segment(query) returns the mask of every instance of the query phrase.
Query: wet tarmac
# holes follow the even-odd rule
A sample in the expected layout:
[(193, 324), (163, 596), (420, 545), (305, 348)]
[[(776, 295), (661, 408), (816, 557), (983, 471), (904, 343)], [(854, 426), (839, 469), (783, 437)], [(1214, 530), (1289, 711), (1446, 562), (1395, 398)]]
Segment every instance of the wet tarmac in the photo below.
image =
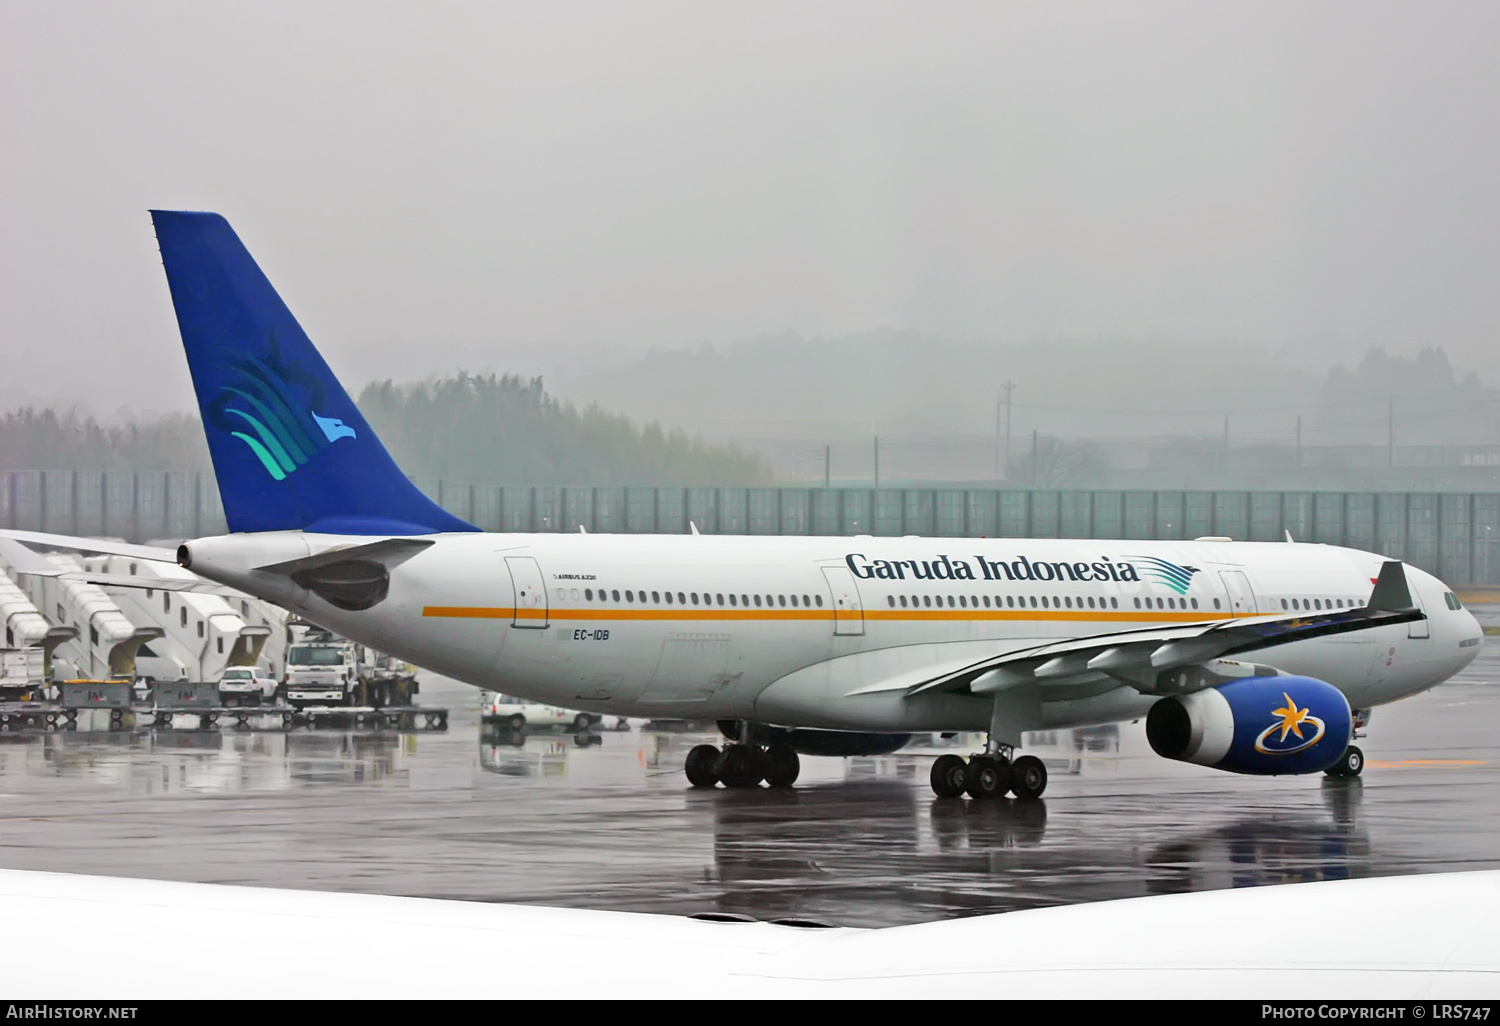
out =
[(798, 917), (851, 926), (891, 925), (994, 911), (1149, 894), (1312, 880), (1500, 867), (1500, 638), (1490, 646), (1463, 676), (1431, 692), (1377, 711), (1364, 746), (1369, 762), (1362, 779), (1246, 778), (1167, 762), (1150, 753), (1139, 723), (1039, 738), (1053, 774), (1045, 799), (1030, 804), (935, 799), (926, 785), (933, 748), (870, 759), (803, 759), (803, 777), (794, 791), (693, 791), (681, 775), (684, 755), (707, 734), (640, 728), (594, 735), (484, 733), (474, 690), (452, 682), (424, 678), (422, 701), (452, 709), (447, 733), (146, 730), (0, 734), (0, 867), (671, 913), (734, 912), (762, 918)]

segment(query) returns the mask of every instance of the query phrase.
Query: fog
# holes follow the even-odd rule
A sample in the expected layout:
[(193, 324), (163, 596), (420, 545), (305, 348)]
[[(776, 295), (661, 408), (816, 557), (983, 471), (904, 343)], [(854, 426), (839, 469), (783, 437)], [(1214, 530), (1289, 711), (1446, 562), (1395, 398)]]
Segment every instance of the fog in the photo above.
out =
[(190, 410), (194, 405), (146, 208), (214, 209), (228, 216), (352, 392), (373, 380), (416, 381), (459, 371), (543, 375), (553, 395), (765, 451), (780, 478), (820, 476), (822, 445), (837, 444), (849, 475), (872, 475), (874, 435), (911, 447), (943, 437), (990, 448), (947, 468), (919, 455), (902, 477), (976, 478), (996, 460), (996, 395), (1012, 379), (1013, 463), (1038, 438), (1221, 438), (1226, 410), (1233, 442), (1292, 444), (1300, 414), (1308, 445), (1390, 442), (1380, 369), (1345, 396), (1329, 373), (1341, 362), (1352, 376), (1375, 348), (1399, 361), (1440, 346), (1464, 401), (1446, 410), (1442, 387), (1397, 409), (1397, 443), (1496, 443), (1488, 384), (1500, 379), (1500, 259), (1499, 8), (1489, 3), (747, 4), (9, 3), (0, 19), (0, 409), (38, 403), (93, 412)]

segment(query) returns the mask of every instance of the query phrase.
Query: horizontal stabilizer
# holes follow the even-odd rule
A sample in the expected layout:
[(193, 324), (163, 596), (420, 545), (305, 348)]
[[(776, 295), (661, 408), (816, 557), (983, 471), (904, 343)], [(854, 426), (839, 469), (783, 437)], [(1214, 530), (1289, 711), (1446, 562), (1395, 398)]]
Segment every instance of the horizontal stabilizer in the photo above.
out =
[(356, 560), (378, 563), (389, 570), (434, 544), (432, 540), (405, 537), (386, 539), (361, 545), (335, 547), (319, 554), (255, 568), (261, 572), (290, 576)]
[(0, 537), (43, 547), (90, 553), (117, 555), (157, 562), (176, 563), (176, 554), (173, 550), (151, 546), (137, 545), (110, 539), (99, 539), (20, 530), (0, 529)]

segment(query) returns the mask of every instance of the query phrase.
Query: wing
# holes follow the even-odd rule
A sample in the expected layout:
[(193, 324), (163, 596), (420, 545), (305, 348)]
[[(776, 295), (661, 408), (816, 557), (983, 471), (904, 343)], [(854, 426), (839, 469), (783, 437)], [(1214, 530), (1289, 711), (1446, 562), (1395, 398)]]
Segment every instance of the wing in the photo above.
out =
[(1116, 632), (1046, 644), (974, 658), (954, 660), (891, 676), (844, 693), (848, 696), (901, 691), (909, 696), (940, 691), (987, 695), (1030, 684), (1061, 685), (1109, 678), (1148, 694), (1193, 690), (1222, 680), (1221, 676), (1188, 672), (1211, 663), (1277, 645), (1424, 619), (1424, 614), (1412, 602), (1403, 567), (1399, 561), (1385, 562), (1366, 607), (1287, 617), (1250, 617), (1218, 622)]

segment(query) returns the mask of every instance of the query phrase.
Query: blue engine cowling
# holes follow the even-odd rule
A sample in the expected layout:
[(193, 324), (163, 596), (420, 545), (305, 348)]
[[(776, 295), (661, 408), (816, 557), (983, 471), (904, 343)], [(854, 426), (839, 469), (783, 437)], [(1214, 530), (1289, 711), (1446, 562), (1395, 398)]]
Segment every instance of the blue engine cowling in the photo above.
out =
[(898, 750), (909, 742), (911, 735), (903, 733), (875, 733), (798, 728), (786, 728), (756, 725), (754, 739), (769, 743), (786, 744), (801, 755), (844, 757), (851, 756), (868, 756), (889, 754)]
[(1348, 746), (1353, 732), (1353, 718), (1346, 697), (1331, 684), (1314, 678), (1290, 675), (1245, 678), (1202, 691), (1162, 699), (1151, 708), (1147, 718), (1147, 739), (1160, 756), (1240, 773), (1268, 775), (1316, 773), (1335, 764)]

